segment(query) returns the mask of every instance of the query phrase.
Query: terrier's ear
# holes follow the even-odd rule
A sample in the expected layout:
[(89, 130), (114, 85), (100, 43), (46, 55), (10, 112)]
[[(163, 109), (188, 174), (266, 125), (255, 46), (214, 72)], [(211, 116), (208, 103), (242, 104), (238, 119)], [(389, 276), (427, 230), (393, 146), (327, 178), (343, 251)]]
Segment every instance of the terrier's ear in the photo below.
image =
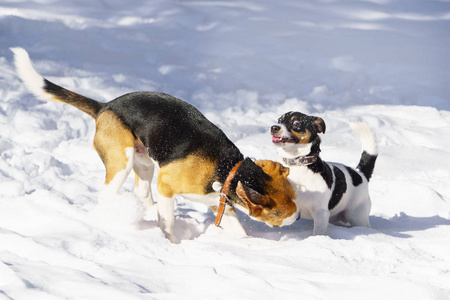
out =
[(326, 128), (324, 120), (322, 118), (316, 117), (314, 121), (314, 125), (318, 132), (319, 133), (325, 133)]

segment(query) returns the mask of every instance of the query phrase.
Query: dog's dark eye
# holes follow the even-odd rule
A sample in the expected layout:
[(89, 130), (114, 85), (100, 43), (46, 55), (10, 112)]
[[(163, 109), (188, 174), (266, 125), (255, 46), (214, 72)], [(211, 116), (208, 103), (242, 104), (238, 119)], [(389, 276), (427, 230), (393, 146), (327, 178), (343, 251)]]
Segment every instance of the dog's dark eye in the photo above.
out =
[(282, 118), (281, 116), (278, 120), (278, 124), (282, 123)]
[(297, 127), (296, 128), (300, 127), (301, 123), (298, 121), (294, 121), (293, 123), (293, 127)]

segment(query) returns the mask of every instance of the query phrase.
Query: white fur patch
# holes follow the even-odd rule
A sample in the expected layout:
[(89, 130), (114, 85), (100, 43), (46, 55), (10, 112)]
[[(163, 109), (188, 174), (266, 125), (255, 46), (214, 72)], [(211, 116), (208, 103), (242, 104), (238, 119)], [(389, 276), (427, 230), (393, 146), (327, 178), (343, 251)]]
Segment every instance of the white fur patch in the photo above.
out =
[(155, 170), (157, 165), (155, 161), (149, 157), (145, 148), (141, 143), (136, 143), (135, 147), (134, 162), (134, 166), (133, 166), (139, 177), (138, 183), (135, 187), (135, 191), (136, 195), (140, 198), (146, 208), (146, 209), (150, 210), (154, 204), (151, 185)]
[(158, 195), (157, 209), (158, 213), (158, 224), (160, 228), (168, 239), (172, 242), (174, 242), (173, 230), (175, 218), (175, 197), (169, 198), (159, 195)]
[(291, 158), (296, 158), (300, 156), (305, 156), (311, 153), (311, 149), (312, 145), (311, 143), (305, 144), (282, 143), (281, 143), (280, 143), (277, 148), (276, 147), (279, 156), (290, 159)]
[(44, 78), (37, 72), (33, 66), (27, 51), (22, 48), (9, 48), (14, 54), (15, 64), (17, 72), (19, 76), (25, 84), (31, 93), (32, 93), (39, 99), (46, 101), (51, 101), (54, 97), (50, 94), (45, 92), (43, 88), (45, 83), (44, 82)]
[(300, 208), (298, 203), (296, 203), (297, 207), (297, 210), (293, 215), (289, 217), (284, 219), (281, 226), (279, 227), (291, 225), (293, 223), (299, 218), (300, 214)]
[(373, 131), (366, 123), (362, 122), (349, 122), (349, 125), (353, 132), (358, 135), (359, 138), (361, 143), (362, 151), (366, 151), (368, 154), (372, 155), (376, 155), (378, 154), (378, 150), (376, 137), (374, 132)]
[(283, 124), (275, 124), (280, 127), (280, 129), (277, 133), (277, 137), (284, 138), (290, 138), (291, 136), (291, 135), (288, 130), (286, 126)]

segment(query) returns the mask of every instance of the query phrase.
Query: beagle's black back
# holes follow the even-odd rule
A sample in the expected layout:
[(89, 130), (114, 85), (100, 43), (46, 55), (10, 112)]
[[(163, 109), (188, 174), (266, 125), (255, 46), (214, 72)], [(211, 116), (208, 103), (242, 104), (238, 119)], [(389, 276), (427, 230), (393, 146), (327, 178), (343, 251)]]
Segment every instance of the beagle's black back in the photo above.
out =
[(114, 112), (136, 137), (140, 139), (146, 148), (149, 156), (163, 166), (175, 160), (183, 158), (193, 153), (210, 158), (218, 162), (218, 177), (226, 177), (227, 173), (238, 161), (243, 160), (243, 156), (239, 150), (226, 136), (220, 129), (204, 117), (204, 115), (191, 105), (168, 94), (152, 92), (134, 92), (122, 96), (104, 105), (102, 111), (109, 110)]

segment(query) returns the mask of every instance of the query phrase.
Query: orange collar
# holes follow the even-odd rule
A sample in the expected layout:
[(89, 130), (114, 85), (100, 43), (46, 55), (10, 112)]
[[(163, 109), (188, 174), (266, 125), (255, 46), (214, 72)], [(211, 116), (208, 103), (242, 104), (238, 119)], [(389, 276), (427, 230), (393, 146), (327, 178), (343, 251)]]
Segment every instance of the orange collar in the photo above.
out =
[(227, 194), (228, 194), (231, 183), (236, 174), (238, 169), (243, 162), (244, 161), (240, 161), (234, 166), (228, 175), (220, 193), (220, 200), (219, 207), (217, 213), (215, 222), (215, 226), (219, 226), (221, 222), (225, 209), (228, 198)]

